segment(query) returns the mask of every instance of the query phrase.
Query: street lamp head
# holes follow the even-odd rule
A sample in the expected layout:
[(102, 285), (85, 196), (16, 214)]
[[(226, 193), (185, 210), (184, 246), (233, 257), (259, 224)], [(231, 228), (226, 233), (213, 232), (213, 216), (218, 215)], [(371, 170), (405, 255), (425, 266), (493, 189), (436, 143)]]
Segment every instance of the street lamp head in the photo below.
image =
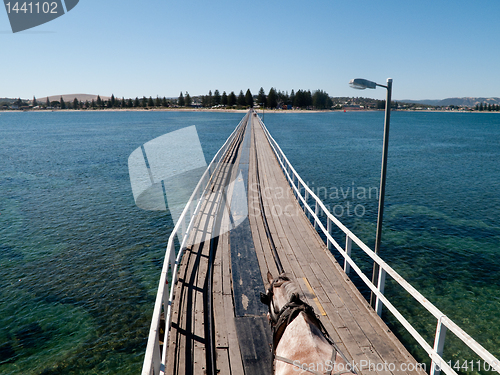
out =
[(350, 84), (352, 88), (362, 90), (367, 88), (374, 89), (375, 89), (377, 85), (376, 83), (365, 79), (357, 78), (356, 79), (352, 79), (349, 83)]

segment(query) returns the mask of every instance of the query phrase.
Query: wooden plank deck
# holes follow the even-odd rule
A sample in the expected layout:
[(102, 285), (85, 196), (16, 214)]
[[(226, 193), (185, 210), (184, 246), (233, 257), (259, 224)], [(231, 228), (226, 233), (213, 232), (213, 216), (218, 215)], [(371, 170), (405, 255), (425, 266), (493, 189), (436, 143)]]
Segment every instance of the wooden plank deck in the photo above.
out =
[[(248, 173), (248, 218), (251, 234), (246, 240), (252, 242), (262, 278), (257, 281), (264, 291), (268, 269), (275, 277), (278, 273), (264, 225), (258, 197), (261, 191), (265, 216), (282, 265), (287, 274), (297, 283), (305, 300), (312, 305), (331, 336), (344, 354), (356, 367), (357, 372), (362, 375), (423, 374), (420, 370), (404, 371), (400, 365), (416, 362), (358, 291), (327, 248), (298, 204), (282, 172), (260, 125), (254, 117), (250, 116), (251, 133), (247, 142), (250, 146)], [(183, 256), (173, 307), (173, 321), (168, 345), (166, 374), (207, 374), (207, 351), (205, 299), (211, 297), (206, 295), (207, 271), (210, 247), (208, 241), (213, 230), (216, 201), (222, 197), (216, 194), (203, 203), (203, 214), (198, 218), (199, 229), (192, 235), (197, 237), (195, 243)], [(271, 329), (266, 332), (263, 323), (264, 316), (257, 312), (252, 315), (239, 316), (235, 311), (235, 293), (231, 250), (239, 244), (231, 243), (230, 233), (224, 233), (218, 237), (213, 266), (213, 307), (215, 359), (216, 371), (221, 375), (263, 373), (263, 368), (268, 368), (271, 373), (269, 340)], [(233, 150), (233, 163), (222, 171), (213, 183), (219, 187), (236, 178), (242, 150)], [(360, 364), (374, 365), (387, 363), (396, 365), (394, 372), (381, 365), (375, 368), (361, 368)], [(233, 193), (228, 188), (227, 195), (229, 202)]]

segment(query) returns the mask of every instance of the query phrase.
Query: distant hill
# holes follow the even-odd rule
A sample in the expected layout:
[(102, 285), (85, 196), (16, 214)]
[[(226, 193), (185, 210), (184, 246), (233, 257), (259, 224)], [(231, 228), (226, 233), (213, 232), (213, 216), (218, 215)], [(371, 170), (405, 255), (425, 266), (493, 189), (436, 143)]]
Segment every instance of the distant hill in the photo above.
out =
[(473, 107), (477, 104), (485, 103), (490, 104), (500, 104), (500, 98), (496, 97), (489, 98), (475, 97), (467, 97), (463, 98), (450, 98), (440, 101), (438, 105), (445, 106), (449, 105), (462, 106)]
[[(98, 95), (86, 94), (65, 94), (63, 95), (58, 95), (48, 96), (49, 101), (59, 101), (61, 97), (62, 97), (65, 102), (69, 102), (74, 100), (76, 96), (78, 101), (82, 101), (84, 102), (88, 100), (90, 103), (92, 100), (96, 100)], [(45, 102), (47, 99), (46, 95), (45, 97), (38, 97), (35, 99), (39, 102)], [(111, 97), (99, 95), (103, 101), (104, 100), (109, 100), (110, 98)]]
[(414, 104), (419, 104), (436, 106), (441, 100), (438, 99), (438, 100), (427, 99), (417, 100), (403, 99), (405, 100), (397, 100), (398, 102)]
[(452, 105), (459, 106), (474, 107), (478, 104), (484, 103), (491, 104), (500, 104), (500, 98), (496, 97), (489, 98), (479, 97), (463, 97), (461, 98), (448, 98), (440, 100), (433, 100), (429, 99), (419, 100), (401, 100), (401, 102), (422, 104), (426, 105), (439, 106), (448, 106)]

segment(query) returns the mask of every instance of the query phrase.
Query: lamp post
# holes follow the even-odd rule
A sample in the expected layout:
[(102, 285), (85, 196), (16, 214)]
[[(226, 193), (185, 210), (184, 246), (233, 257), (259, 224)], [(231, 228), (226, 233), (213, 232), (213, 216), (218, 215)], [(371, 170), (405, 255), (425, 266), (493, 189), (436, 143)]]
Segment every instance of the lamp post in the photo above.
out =
[[(351, 88), (360, 89), (367, 89), (365, 88), (375, 89), (377, 86), (387, 88), (385, 111), (384, 136), (380, 185), (376, 234), (375, 247), (374, 252), (378, 255), (380, 247), (382, 232), (382, 226), (384, 205), (387, 163), (389, 137), (390, 117), (390, 107), (392, 92), (392, 78), (387, 78), (387, 85), (383, 85), (364, 79), (357, 78), (350, 81)], [(374, 261), (372, 279), (372, 284), (377, 285), (379, 292), (384, 293), (385, 279), (385, 271), (379, 269), (378, 264)], [(373, 292), (371, 292), (370, 304), (374, 307), (380, 317), (381, 316), (382, 310), (382, 304), (378, 298), (373, 298), (375, 297)]]

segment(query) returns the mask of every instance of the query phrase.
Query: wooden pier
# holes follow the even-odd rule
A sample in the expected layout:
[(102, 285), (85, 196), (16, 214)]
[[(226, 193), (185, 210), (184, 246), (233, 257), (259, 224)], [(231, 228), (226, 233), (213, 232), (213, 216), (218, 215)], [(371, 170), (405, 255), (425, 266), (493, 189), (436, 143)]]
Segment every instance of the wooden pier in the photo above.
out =
[[(422, 370), (413, 368), (416, 362), (358, 291), (327, 248), (298, 203), (282, 171), (260, 124), (253, 112), (249, 112), (246, 121), (224, 157), (224, 163), (211, 181), (211, 192), (201, 203), (201, 208), (190, 236), (189, 244), (182, 258), (172, 305), (172, 320), (166, 355), (165, 374), (198, 374), (243, 375), (272, 373), (271, 330), (266, 317), (267, 307), (259, 301), (259, 292), (265, 292), (266, 275), (269, 270), (275, 277), (279, 273), (272, 249), (274, 245), (284, 270), (298, 285), (305, 300), (312, 305), (331, 336), (358, 373), (363, 375), (424, 374)], [(228, 223), (237, 220), (239, 224), (230, 231), (220, 230)], [(246, 207), (242, 207), (242, 183), (248, 196), (243, 197)], [(395, 364), (394, 371), (380, 364)]]

